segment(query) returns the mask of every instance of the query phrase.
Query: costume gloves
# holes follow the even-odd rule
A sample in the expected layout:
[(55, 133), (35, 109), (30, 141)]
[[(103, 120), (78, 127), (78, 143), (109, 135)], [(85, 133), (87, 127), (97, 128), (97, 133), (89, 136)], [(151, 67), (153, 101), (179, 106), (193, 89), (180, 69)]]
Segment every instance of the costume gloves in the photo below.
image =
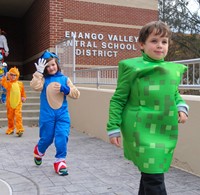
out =
[(70, 87), (69, 86), (65, 86), (61, 85), (60, 89), (61, 90), (59, 91), (64, 93), (64, 95), (68, 95), (70, 91)]
[(38, 63), (35, 63), (36, 70), (42, 74), (43, 74), (44, 70), (48, 63), (46, 63), (46, 60), (42, 58), (39, 58)]

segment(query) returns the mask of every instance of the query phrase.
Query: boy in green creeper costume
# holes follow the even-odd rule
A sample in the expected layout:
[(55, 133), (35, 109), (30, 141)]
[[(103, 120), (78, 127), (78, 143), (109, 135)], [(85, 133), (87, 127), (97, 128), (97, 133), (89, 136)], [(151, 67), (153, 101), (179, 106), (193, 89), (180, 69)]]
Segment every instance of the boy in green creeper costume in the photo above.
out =
[(111, 143), (119, 147), (121, 145), (120, 130), (123, 137), (123, 142), (124, 156), (135, 164), (141, 172), (141, 177), (138, 195), (167, 195), (164, 179), (164, 173), (168, 171), (171, 163), (178, 136), (178, 123), (185, 123), (188, 117), (188, 106), (179, 94), (178, 88), (183, 74), (187, 69), (186, 65), (170, 62), (165, 62), (164, 58), (167, 54), (171, 32), (168, 26), (164, 23), (160, 21), (155, 21), (147, 24), (142, 28), (139, 34), (139, 41), (142, 53), (141, 57), (134, 58), (123, 60), (119, 62), (119, 69), (117, 87), (115, 92), (110, 101), (109, 118), (107, 125), (107, 130)]

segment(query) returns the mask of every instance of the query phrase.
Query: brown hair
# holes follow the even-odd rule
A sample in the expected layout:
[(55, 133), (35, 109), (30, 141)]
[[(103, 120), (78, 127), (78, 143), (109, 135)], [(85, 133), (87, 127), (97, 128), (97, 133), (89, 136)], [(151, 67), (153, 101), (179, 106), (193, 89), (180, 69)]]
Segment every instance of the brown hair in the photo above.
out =
[(6, 33), (0, 26), (1, 33), (0, 34), (2, 35), (6, 35)]
[(142, 28), (139, 33), (139, 42), (141, 43), (145, 43), (150, 34), (154, 31), (155, 31), (155, 35), (161, 35), (161, 37), (168, 37), (170, 40), (171, 36), (171, 31), (168, 25), (165, 23), (161, 21), (153, 21), (149, 23), (148, 23), (142, 27)]

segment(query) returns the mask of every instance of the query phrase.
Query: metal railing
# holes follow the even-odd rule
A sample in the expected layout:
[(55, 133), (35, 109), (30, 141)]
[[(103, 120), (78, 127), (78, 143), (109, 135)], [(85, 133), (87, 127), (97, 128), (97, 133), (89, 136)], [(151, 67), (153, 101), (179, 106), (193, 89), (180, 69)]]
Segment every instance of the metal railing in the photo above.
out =
[[(59, 56), (61, 68), (64, 74), (65, 74), (72, 78), (74, 84), (92, 85), (98, 88), (100, 88), (100, 86), (114, 86), (117, 84), (118, 70), (118, 66), (103, 67), (101, 66), (97, 68), (83, 69), (84, 68), (77, 70), (75, 63), (76, 53), (76, 51), (75, 36), (68, 38), (56, 44), (56, 54)], [(200, 58), (196, 58), (198, 59), (194, 59), (175, 61), (175, 62), (184, 64), (188, 66), (188, 70), (187, 71), (184, 75), (181, 83), (179, 87), (181, 89), (189, 89), (200, 90)]]
[(100, 88), (100, 86), (107, 85), (111, 85), (115, 86), (117, 83), (118, 71), (118, 67), (116, 66), (112, 66), (114, 67), (105, 67), (86, 69), (76, 70), (75, 73), (76, 77), (76, 81), (75, 84), (82, 84), (93, 85), (97, 87), (98, 88)]
[[(92, 85), (98, 87), (96, 88), (100, 88), (100, 86), (115, 86), (117, 83), (118, 70), (118, 66), (113, 66), (109, 67), (103, 67), (86, 69), (76, 70), (74, 71), (76, 80), (75, 80), (74, 84), (79, 84)], [(184, 75), (181, 83), (179, 87), (181, 89), (189, 89), (200, 90), (200, 58), (197, 59), (183, 60), (179, 61), (175, 61), (175, 62), (184, 64), (189, 67), (187, 71)]]
[(63, 72), (63, 73), (72, 78), (73, 78), (73, 81), (75, 81), (75, 48), (76, 48), (75, 41), (75, 37), (73, 36), (69, 38), (66, 38), (63, 40), (57, 43), (55, 47), (55, 51), (59, 58), (60, 62), (60, 67)]
[(196, 58), (198, 59), (190, 59), (188, 60), (174, 61), (175, 62), (184, 64), (189, 67), (188, 68), (187, 72), (184, 75), (181, 84), (179, 86), (180, 89), (190, 89), (199, 90), (200, 88), (200, 58)]

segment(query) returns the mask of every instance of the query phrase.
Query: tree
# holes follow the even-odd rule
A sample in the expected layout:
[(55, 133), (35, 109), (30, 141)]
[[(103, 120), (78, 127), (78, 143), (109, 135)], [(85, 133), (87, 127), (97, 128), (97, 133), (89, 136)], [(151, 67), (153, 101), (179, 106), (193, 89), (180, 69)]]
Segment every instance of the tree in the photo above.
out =
[(199, 58), (200, 54), (200, 46), (199, 48), (200, 42), (200, 0), (194, 0), (194, 5), (197, 9), (195, 11), (191, 11), (188, 6), (189, 4), (189, 0), (159, 0), (159, 8), (158, 6), (159, 14), (159, 19), (165, 22), (171, 27), (173, 34), (172, 39), (172, 43), (173, 43), (170, 47), (169, 53), (166, 59), (169, 60), (179, 60), (195, 58)]

